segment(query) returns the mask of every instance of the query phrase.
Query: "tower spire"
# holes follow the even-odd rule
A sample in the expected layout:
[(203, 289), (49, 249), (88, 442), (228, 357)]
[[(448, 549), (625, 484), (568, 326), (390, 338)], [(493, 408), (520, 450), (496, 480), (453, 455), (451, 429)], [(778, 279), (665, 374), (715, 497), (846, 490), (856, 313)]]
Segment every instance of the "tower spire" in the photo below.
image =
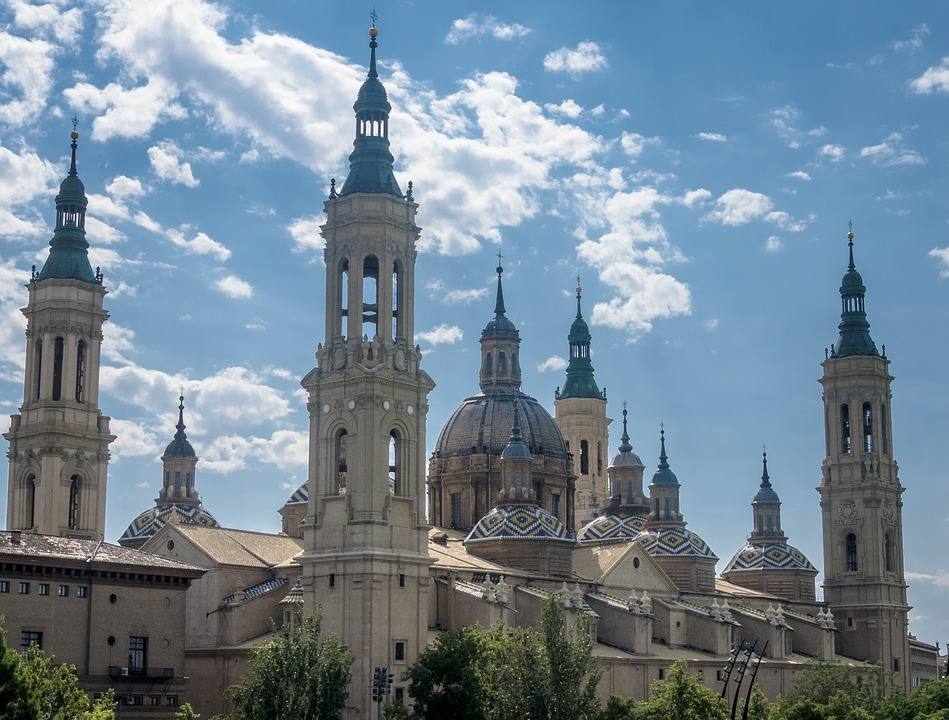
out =
[(70, 167), (68, 173), (71, 176), (77, 176), (77, 150), (79, 134), (77, 130), (78, 122), (79, 121), (75, 113), (72, 121), (73, 125), (73, 129), (70, 134), (71, 144), (71, 158)]
[(623, 402), (623, 432), (619, 449), (621, 453), (627, 453), (632, 451), (632, 447), (630, 443), (630, 439), (627, 426), (627, 414), (628, 414), (626, 401)]
[(502, 284), (502, 276), (503, 272), (502, 259), (502, 255), (499, 248), (497, 255), (498, 259), (498, 264), (496, 268), (497, 276), (497, 280), (496, 303), (494, 312), (496, 317), (504, 316), (506, 312), (504, 302)]
[(841, 296), (842, 308), (838, 339), (834, 347), (833, 357), (858, 356), (878, 356), (879, 354), (869, 332), (870, 327), (865, 308), (865, 300), (866, 288), (861, 275), (855, 267), (853, 246), (855, 236), (852, 229), (852, 221), (848, 221), (848, 251), (849, 259), (847, 272), (844, 274), (839, 291)]
[(660, 461), (658, 466), (659, 470), (669, 470), (670, 466), (668, 462), (668, 457), (666, 452), (664, 430), (664, 425), (662, 422), (660, 435), (661, 439), (661, 450), (659, 459)]
[(591, 344), (592, 338), (588, 325), (583, 317), (581, 303), (582, 289), (579, 273), (576, 279), (576, 314), (567, 337), (570, 349), (570, 358), (567, 369), (567, 376), (562, 392), (556, 397), (563, 398), (595, 398), (605, 400), (605, 393), (601, 393), (596, 383), (591, 358)]
[(770, 480), (768, 472), (767, 459), (767, 455), (766, 450), (763, 450), (762, 457), (762, 461), (763, 467), (761, 479), (761, 487), (771, 487)]

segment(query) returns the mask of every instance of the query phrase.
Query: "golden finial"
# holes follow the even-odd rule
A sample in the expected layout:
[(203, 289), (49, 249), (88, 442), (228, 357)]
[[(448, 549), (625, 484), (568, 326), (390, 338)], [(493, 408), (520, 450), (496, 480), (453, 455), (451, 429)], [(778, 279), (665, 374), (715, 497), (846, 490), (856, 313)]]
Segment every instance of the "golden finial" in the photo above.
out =
[(72, 120), (73, 128), (72, 132), (70, 133), (70, 137), (72, 141), (76, 141), (79, 137), (79, 133), (77, 131), (78, 122), (78, 118), (75, 114)]
[(369, 30), (369, 36), (374, 39), (378, 36), (378, 30), (376, 27), (376, 23), (379, 18), (374, 7), (370, 13), (370, 16), (372, 24)]

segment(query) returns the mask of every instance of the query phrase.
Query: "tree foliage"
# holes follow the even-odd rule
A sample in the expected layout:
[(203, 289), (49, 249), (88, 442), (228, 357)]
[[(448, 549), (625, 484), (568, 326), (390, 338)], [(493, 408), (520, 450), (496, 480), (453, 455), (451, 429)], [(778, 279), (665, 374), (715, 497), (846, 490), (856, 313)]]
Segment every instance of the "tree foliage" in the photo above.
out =
[(352, 655), (333, 635), (320, 639), (321, 621), (319, 615), (305, 617), (298, 623), (287, 623), (278, 633), (276, 637), (256, 651), (246, 672), (238, 684), (231, 688), (235, 720), (334, 720), (340, 716), (347, 697)]

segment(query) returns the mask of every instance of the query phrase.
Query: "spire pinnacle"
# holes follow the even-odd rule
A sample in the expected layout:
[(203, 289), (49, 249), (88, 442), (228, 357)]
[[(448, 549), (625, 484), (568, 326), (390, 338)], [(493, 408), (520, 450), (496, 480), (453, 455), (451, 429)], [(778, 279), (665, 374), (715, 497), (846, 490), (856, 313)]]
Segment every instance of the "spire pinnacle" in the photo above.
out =
[(179, 402), (179, 418), (176, 427), (177, 431), (175, 437), (176, 438), (186, 439), (185, 429), (186, 427), (183, 418), (184, 402), (183, 389), (180, 389)]
[(853, 251), (853, 241), (855, 236), (852, 229), (853, 227), (852, 218), (848, 222), (848, 234), (847, 234), (849, 250), (849, 261), (848, 270), (855, 270), (854, 256)]
[(762, 459), (763, 467), (761, 480), (762, 480), (761, 487), (771, 487), (767, 464), (767, 454), (765, 449), (762, 454)]
[(661, 423), (661, 431), (660, 435), (661, 439), (661, 449), (659, 467), (660, 470), (666, 470), (670, 468), (666, 451), (664, 429), (664, 423)]
[(627, 453), (632, 451), (632, 447), (630, 443), (630, 439), (627, 426), (627, 405), (624, 400), (623, 407), (623, 432), (619, 449), (621, 453)]
[(378, 78), (376, 66), (376, 57), (377, 39), (379, 32), (376, 26), (376, 22), (379, 18), (374, 7), (370, 14), (371, 22), (371, 26), (368, 32), (370, 39), (370, 43), (371, 53), (369, 70), (368, 75), (369, 78)]
[(497, 283), (495, 314), (497, 316), (504, 315), (506, 311), (505, 310), (502, 285), (502, 276), (503, 272), (502, 259), (502, 254), (499, 248), (497, 255), (498, 259), (498, 264), (496, 270), (498, 276)]
[(577, 306), (577, 313), (576, 317), (579, 319), (582, 318), (581, 308), (581, 304), (582, 290), (579, 272), (577, 278), (576, 290)]
[(70, 134), (71, 144), (71, 161), (68, 174), (72, 176), (77, 176), (77, 143), (79, 136), (77, 129), (78, 123), (78, 119), (75, 113), (72, 121), (73, 129)]

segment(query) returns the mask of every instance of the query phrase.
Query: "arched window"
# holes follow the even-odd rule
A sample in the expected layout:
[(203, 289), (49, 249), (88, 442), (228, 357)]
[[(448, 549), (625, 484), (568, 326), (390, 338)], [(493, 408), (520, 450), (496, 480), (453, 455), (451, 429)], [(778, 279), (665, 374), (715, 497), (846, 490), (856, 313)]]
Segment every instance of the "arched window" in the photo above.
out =
[(504, 351), (500, 351), (498, 355), (498, 375), (501, 376), (506, 374), (507, 368), (506, 355)]
[(347, 432), (344, 428), (337, 432), (334, 445), (334, 465), (336, 474), (334, 488), (335, 494), (342, 495), (346, 493), (347, 467), (346, 453), (347, 445)]
[(75, 384), (75, 400), (78, 402), (84, 402), (84, 397), (85, 365), (86, 359), (86, 344), (84, 340), (79, 340), (77, 348)]
[(840, 411), (841, 433), (842, 452), (845, 454), (852, 454), (851, 429), (849, 407), (847, 404), (843, 404)]
[(518, 363), (517, 352), (511, 354), (511, 368), (512, 374), (517, 373)]
[(393, 265), (392, 276), (392, 319), (391, 336), (393, 340), (400, 338), (404, 335), (404, 329), (401, 315), (402, 299), (401, 265), (399, 261), (395, 261)]
[(379, 275), (379, 261), (374, 255), (368, 255), (363, 262), (362, 297), (363, 306), (362, 313), (362, 326), (361, 335), (373, 339), (378, 333), (378, 311), (379, 295), (378, 291)]
[(488, 352), (485, 357), (485, 374), (489, 376), (493, 375), (493, 353)]
[(68, 510), (68, 520), (67, 525), (69, 529), (77, 529), (79, 521), (80, 500), (81, 488), (81, 481), (79, 475), (72, 475), (70, 479), (70, 484)]
[(660, 519), (660, 506), (659, 499), (655, 497), (654, 502), (654, 516), (656, 520)]
[(38, 339), (35, 344), (35, 399), (39, 400), (41, 396), (43, 361), (43, 344), (42, 340)]
[(580, 475), (589, 475), (589, 453), (587, 440), (583, 439), (580, 442)]
[(670, 519), (670, 498), (666, 497), (663, 500), (663, 519)]
[(337, 307), (339, 308), (339, 326), (337, 329), (337, 336), (343, 339), (347, 337), (347, 326), (349, 295), (349, 266), (348, 259), (343, 259), (339, 266), (337, 287), (338, 287)]
[(598, 441), (597, 446), (597, 455), (596, 459), (597, 465), (597, 475), (602, 475), (603, 470), (602, 455), (602, 443)]
[(53, 376), (52, 399), (55, 401), (61, 400), (63, 362), (64, 348), (64, 339), (61, 337), (57, 337), (54, 342), (54, 359)]
[(24, 516), (26, 521), (27, 528), (32, 529), (35, 524), (35, 507), (36, 495), (35, 476), (31, 474), (26, 478), (25, 485), (25, 512)]
[(868, 402), (864, 402), (862, 410), (864, 444), (864, 451), (870, 453), (874, 452), (873, 428), (872, 415), (872, 405)]
[(881, 405), (880, 425), (882, 442), (880, 448), (880, 453), (887, 455), (891, 454), (888, 442), (888, 431), (886, 407), (885, 403)]
[(890, 572), (894, 572), (895, 568), (895, 563), (894, 559), (895, 551), (895, 547), (891, 533), (887, 532), (885, 536), (884, 549), (884, 563), (885, 571)]
[(396, 495), (404, 495), (404, 490), (402, 480), (401, 464), (402, 448), (402, 439), (398, 431), (392, 430), (389, 435), (388, 454), (388, 470), (389, 492)]
[(857, 541), (856, 537), (852, 532), (846, 536), (846, 569), (851, 572), (856, 572), (858, 568), (857, 555)]

